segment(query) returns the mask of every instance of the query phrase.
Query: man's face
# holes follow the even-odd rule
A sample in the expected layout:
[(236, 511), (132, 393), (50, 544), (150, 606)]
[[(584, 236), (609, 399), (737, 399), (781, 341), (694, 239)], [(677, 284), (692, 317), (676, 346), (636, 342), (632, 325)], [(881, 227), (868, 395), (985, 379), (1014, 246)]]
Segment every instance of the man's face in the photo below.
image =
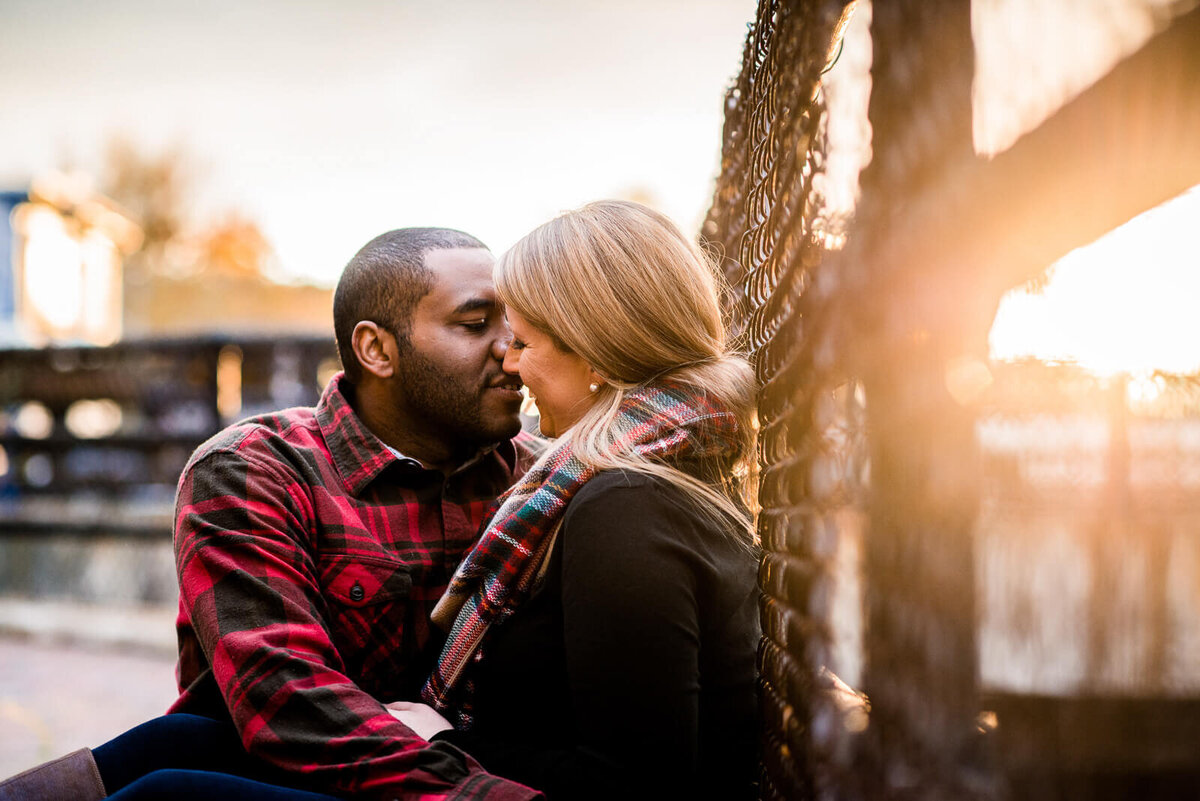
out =
[(487, 250), (460, 248), (427, 251), (423, 260), (432, 277), (432, 289), (417, 304), (413, 313), (409, 352), (400, 357), (397, 373), (397, 393), (416, 424), (445, 438), (447, 442), (474, 448), (512, 437), (521, 429), (518, 413), (522, 399), (519, 379), (504, 373), (501, 367), (510, 334), (492, 284), (493, 255)]

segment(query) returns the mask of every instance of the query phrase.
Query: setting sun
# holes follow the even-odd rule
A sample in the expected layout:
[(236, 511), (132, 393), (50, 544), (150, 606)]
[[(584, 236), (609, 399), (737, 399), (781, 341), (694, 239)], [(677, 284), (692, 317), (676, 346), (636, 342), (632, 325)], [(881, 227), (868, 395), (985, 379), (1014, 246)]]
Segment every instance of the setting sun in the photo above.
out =
[(992, 359), (1005, 360), (1031, 357), (1047, 361), (1072, 362), (1098, 374), (1167, 372), (1188, 373), (1200, 371), (1200, 316), (1197, 312), (1200, 290), (1200, 236), (1196, 222), (1200, 217), (1200, 186), (1137, 217), (1089, 245), (1074, 250), (1050, 268), (1048, 280), (1041, 289), (1016, 288), (1003, 297), (988, 340)]

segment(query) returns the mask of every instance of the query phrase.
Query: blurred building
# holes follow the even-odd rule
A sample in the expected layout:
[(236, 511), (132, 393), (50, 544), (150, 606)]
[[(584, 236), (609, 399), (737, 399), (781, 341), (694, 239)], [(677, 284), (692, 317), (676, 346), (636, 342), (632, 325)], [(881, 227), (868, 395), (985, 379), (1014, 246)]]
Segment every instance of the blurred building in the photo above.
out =
[(15, 308), (16, 298), (15, 269), (13, 261), (14, 251), (14, 235), (11, 219), (13, 208), (27, 200), (26, 192), (10, 191), (0, 191), (0, 342), (12, 341), (16, 339), (16, 325)]
[(272, 248), (253, 222), (235, 217), (185, 237), (176, 237), (167, 248), (144, 232), (137, 217), (92, 188), (85, 178), (54, 173), (37, 178), (27, 192), (0, 192), (0, 343), (23, 345), (107, 345), (121, 340), (213, 334), (282, 335), (328, 334), (331, 330), (332, 289), (281, 283), (265, 275)]
[(82, 181), (58, 174), (46, 176), (34, 182), (27, 201), (14, 205), (10, 217), (14, 240), (12, 285), (15, 297), (15, 329), (19, 338), (36, 346), (57, 342), (73, 342), (102, 345), (116, 341), (121, 335), (122, 309), (122, 273), (124, 258), (140, 246), (142, 237), (138, 225), (106, 198), (89, 190)]
[(332, 334), (332, 290), (310, 285), (294, 285), (275, 283), (258, 276), (240, 275), (216, 269), (193, 276), (158, 276), (149, 281), (125, 284), (125, 335), (136, 338), (230, 332), (258, 335), (271, 334)]
[(253, 220), (234, 214), (151, 255), (142, 253), (130, 260), (124, 282), (126, 335), (137, 338), (215, 333), (233, 333), (249, 335), (330, 335), (332, 331), (332, 289), (310, 285), (278, 282), (267, 276), (274, 250)]

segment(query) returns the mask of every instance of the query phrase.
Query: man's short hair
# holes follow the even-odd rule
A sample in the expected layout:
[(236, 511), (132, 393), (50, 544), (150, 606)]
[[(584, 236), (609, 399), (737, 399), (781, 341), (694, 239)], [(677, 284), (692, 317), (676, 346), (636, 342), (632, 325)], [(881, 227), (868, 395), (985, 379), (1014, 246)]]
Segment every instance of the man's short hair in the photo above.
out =
[(335, 336), (343, 369), (351, 382), (361, 379), (361, 367), (353, 350), (352, 336), (355, 326), (361, 321), (371, 321), (391, 332), (396, 338), (402, 353), (411, 346), (412, 315), (417, 303), (432, 289), (432, 279), (424, 260), (425, 253), (434, 250), (465, 248), (487, 248), (480, 240), (461, 231), (443, 228), (403, 228), (379, 235), (363, 246), (345, 267), (335, 291), (333, 306)]

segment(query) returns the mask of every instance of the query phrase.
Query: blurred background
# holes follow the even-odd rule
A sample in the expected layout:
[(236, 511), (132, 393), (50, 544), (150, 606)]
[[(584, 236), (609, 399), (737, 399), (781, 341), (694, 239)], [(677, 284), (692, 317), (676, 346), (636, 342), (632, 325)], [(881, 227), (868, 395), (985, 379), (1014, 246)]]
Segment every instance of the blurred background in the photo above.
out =
[[(874, 604), (898, 609), (897, 641), (936, 656), (954, 652), (954, 628), (908, 595), (899, 561), (870, 567), (871, 531), (889, 530), (868, 501), (886, 493), (878, 439), (909, 424), (887, 415), (900, 391), (862, 366), (890, 360), (940, 393), (913, 403), (964, 415), (969, 467), (940, 455), (942, 473), (971, 473), (965, 561), (938, 563), (945, 574), (969, 574), (944, 597), (968, 619), (970, 656), (954, 664), (996, 707), (980, 717), (980, 730), (995, 731), (999, 706), (1031, 703), (1000, 728), (1031, 732), (1016, 759), (1044, 771), (1048, 740), (1067, 754), (1078, 730), (1119, 732), (1070, 753), (1089, 782), (1106, 770), (1197, 771), (1178, 729), (1158, 723), (1183, 719), (1200, 696), (1200, 292), (1200, 194), (1193, 159), (1172, 178), (1137, 181), (1152, 110), (1171, 107), (1179, 73), (1127, 96), (1112, 85), (1135, 55), (1161, 69), (1163, 31), (1195, 31), (1195, 2), (1179, 0), (974, 0), (960, 47), (912, 4), (873, 33), (912, 35), (873, 42), (871, 3), (856, 2), (815, 69), (821, 85), (788, 107), (789, 63), (759, 59), (772, 102), (735, 87), (750, 24), (763, 53), (777, 52), (759, 3), (746, 0), (549, 2), (230, 2), (0, 0), (0, 776), (110, 736), (161, 711), (172, 701), (175, 585), (169, 538), (174, 482), (192, 447), (226, 424), (254, 412), (312, 402), (337, 366), (330, 330), (331, 291), (342, 266), (370, 237), (399, 225), (448, 225), (476, 233), (498, 252), (557, 212), (603, 196), (642, 200), (712, 241), (738, 234), (724, 251), (778, 322), (747, 312), (748, 341), (783, 413), (763, 456), (787, 545), (764, 562), (764, 590), (795, 601), (816, 644), (788, 645), (855, 684), (869, 683), (869, 627), (889, 635)], [(1018, 177), (989, 199), (988, 213), (1034, 245), (1023, 251), (981, 223), (976, 240), (1005, 246), (981, 253), (921, 216), (925, 198), (950, 219), (958, 180), (978, 162)], [(925, 499), (924, 547), (940, 548), (958, 508), (954, 491)], [(874, 53), (903, 52), (881, 69), (909, 117), (869, 111)], [(890, 259), (855, 243), (855, 237), (911, 249), (899, 262), (919, 291), (875, 268)], [(720, 229), (723, 196), (764, 216), (759, 231)], [(845, 2), (761, 6), (800, 8), (813, 27), (838, 18)], [(895, 205), (863, 208), (859, 174), (875, 160), (876, 194)], [(770, 140), (748, 165), (736, 161), (747, 130)], [(790, 708), (783, 719), (820, 747), (821, 729)], [(838, 297), (886, 311), (864, 326)], [(931, 373), (907, 350), (931, 343), (940, 350)], [(943, 238), (915, 245), (887, 228), (893, 224)], [(945, 99), (964, 102), (965, 120), (938, 114)], [(948, 438), (937, 419), (909, 437)], [(954, 272), (980, 279), (975, 304)], [(916, 683), (914, 724), (931, 695)], [(812, 129), (791, 124), (812, 103)], [(1049, 202), (1060, 166), (1066, 196)], [(1069, 146), (1046, 160), (1046, 140)], [(764, 174), (770, 188), (741, 193)]]
[(81, 745), (95, 744), (164, 709), (172, 699), (175, 585), (169, 534), (174, 481), (192, 448), (223, 425), (254, 412), (313, 401), (337, 366), (329, 307), (341, 266), (371, 237), (398, 226), (437, 225), (466, 229), (499, 251), (554, 214), (599, 197), (628, 197), (654, 204), (694, 232), (704, 215), (718, 168), (724, 92), (736, 73), (756, 3), (746, 0), (571, 2), (243, 2), (0, 0), (0, 777)]

